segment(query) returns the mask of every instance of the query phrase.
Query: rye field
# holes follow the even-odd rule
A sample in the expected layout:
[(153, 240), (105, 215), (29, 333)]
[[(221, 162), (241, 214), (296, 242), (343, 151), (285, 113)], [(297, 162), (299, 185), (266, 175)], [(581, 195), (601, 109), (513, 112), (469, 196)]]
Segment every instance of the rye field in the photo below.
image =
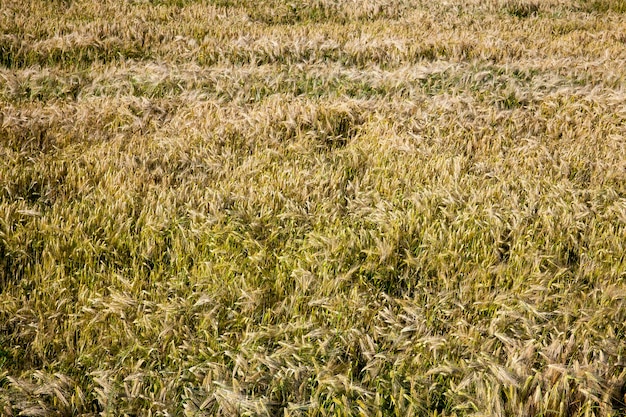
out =
[(626, 416), (626, 1), (622, 0), (0, 0), (0, 416)]

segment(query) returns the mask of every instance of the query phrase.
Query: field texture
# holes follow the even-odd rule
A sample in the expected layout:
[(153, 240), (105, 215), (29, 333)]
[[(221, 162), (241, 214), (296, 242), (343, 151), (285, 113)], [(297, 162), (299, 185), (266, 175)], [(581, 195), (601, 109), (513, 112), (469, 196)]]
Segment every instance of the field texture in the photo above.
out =
[(5, 416), (470, 416), (625, 416), (626, 405), (626, 1), (527, 0), (205, 0), (0, 0), (0, 415)]

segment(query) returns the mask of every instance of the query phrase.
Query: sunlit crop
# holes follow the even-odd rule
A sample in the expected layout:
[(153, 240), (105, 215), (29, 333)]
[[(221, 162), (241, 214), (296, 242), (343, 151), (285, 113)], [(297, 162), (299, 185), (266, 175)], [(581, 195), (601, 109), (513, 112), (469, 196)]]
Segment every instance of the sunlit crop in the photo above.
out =
[(0, 0), (0, 416), (53, 416), (624, 416), (626, 411), (626, 5), (623, 0), (438, 0), (49, 0)]

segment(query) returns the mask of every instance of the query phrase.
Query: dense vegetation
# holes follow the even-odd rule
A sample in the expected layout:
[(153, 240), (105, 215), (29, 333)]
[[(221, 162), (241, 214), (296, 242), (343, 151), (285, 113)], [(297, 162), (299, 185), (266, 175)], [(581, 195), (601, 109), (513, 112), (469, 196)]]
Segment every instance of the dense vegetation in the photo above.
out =
[(626, 413), (626, 1), (510, 0), (261, 0), (0, 0), (0, 414), (5, 416), (136, 415), (232, 416), (236, 415), (307, 416), (618, 416)]

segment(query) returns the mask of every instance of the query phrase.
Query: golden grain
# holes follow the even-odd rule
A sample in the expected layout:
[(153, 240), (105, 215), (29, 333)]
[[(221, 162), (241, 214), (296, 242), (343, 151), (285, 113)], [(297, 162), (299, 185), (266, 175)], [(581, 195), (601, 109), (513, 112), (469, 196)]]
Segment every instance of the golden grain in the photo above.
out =
[(489, 1), (347, 0), (294, 1), (196, 0), (123, 1), (57, 0), (48, 2), (5, 0), (0, 15), (0, 415), (162, 415), (211, 416), (250, 415), (385, 415), (618, 416), (626, 411), (626, 287), (626, 108), (624, 104), (626, 8), (622, 0), (568, 1), (493, 0)]

